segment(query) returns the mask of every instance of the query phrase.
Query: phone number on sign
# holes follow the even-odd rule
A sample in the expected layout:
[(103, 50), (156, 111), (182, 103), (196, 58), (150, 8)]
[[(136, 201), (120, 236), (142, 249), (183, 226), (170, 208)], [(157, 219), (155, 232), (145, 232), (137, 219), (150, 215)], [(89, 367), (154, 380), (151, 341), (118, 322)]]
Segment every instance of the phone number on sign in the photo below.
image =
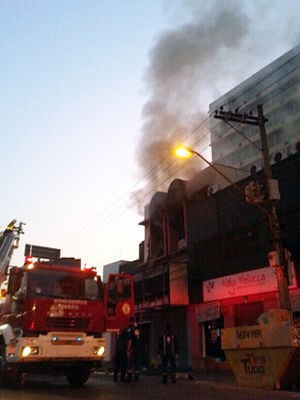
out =
[(237, 335), (238, 339), (252, 339), (259, 338), (263, 335), (262, 334), (260, 329), (246, 329), (244, 330), (237, 330)]

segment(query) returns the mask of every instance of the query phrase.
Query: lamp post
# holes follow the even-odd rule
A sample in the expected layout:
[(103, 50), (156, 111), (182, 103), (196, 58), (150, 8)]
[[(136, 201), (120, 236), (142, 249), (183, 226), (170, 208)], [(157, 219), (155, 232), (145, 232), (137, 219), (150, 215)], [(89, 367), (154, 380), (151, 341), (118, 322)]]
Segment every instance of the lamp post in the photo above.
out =
[(184, 158), (188, 158), (192, 156), (192, 155), (196, 155), (213, 169), (221, 176), (232, 185), (234, 186), (236, 190), (240, 192), (243, 196), (244, 195), (244, 191), (230, 179), (219, 169), (213, 164), (210, 162), (202, 155), (196, 151), (188, 147), (184, 146), (179, 146), (175, 151), (175, 152), (179, 157)]
[[(239, 186), (224, 174), (220, 169), (216, 167), (216, 165), (207, 160), (205, 157), (193, 149), (190, 148), (185, 146), (179, 146), (175, 151), (176, 155), (182, 158), (188, 158), (192, 156), (192, 155), (196, 155), (197, 156), (206, 163), (213, 169), (228, 182), (233, 186), (235, 190), (239, 192), (243, 197), (244, 198), (248, 198), (248, 195), (245, 196), (245, 191)], [(265, 208), (261, 206), (262, 205), (258, 202), (252, 203), (269, 217), (269, 214)]]

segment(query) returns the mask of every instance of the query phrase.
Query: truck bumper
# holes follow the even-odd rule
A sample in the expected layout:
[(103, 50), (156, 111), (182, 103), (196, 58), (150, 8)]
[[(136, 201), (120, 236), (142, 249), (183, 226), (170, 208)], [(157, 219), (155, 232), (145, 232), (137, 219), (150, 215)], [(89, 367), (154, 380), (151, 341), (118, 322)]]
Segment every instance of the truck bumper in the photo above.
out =
[(101, 361), (105, 355), (105, 338), (97, 338), (78, 332), (71, 333), (59, 332), (49, 332), (48, 334), (35, 337), (21, 337), (17, 338), (16, 343), (7, 350), (6, 361), (7, 368), (14, 368), (13, 365), (18, 365), (21, 370), (45, 369), (48, 364), (54, 370), (61, 368), (66, 369), (72, 365), (79, 363), (87, 365), (88, 363), (92, 367), (101, 365)]

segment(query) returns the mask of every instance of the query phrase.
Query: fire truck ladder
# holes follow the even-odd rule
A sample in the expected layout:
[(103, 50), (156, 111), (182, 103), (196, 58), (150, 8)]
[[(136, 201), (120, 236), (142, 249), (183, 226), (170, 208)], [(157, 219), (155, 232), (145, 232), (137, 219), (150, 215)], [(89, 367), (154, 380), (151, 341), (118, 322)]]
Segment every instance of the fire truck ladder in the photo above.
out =
[(25, 223), (20, 222), (19, 226), (15, 226), (17, 220), (13, 220), (7, 227), (0, 237), (0, 283), (5, 280), (5, 278), (14, 249), (18, 248), (21, 233), (24, 233), (22, 227)]

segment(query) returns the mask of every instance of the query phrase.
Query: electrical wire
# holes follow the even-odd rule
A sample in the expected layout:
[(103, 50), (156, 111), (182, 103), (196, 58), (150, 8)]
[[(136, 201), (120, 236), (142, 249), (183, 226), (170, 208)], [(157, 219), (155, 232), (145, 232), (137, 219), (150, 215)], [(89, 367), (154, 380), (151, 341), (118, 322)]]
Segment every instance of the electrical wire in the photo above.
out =
[[(141, 200), (141, 198), (133, 202), (131, 206), (112, 217), (112, 214), (125, 206), (121, 204), (114, 210), (111, 209), (127, 196), (132, 193), (135, 188), (155, 171), (159, 170), (159, 166), (169, 158), (165, 156), (128, 190), (122, 195), (111, 205), (104, 210), (94, 218), (92, 219), (79, 230), (63, 241), (59, 246), (64, 248), (69, 248), (79, 241), (80, 241), (103, 228), (127, 211), (130, 208), (136, 207)], [(178, 168), (173, 172), (165, 177), (165, 173), (170, 170), (172, 166), (176, 164), (176, 160), (168, 165), (155, 176), (155, 178), (151, 179), (143, 189), (142, 199), (146, 199), (151, 192), (153, 192), (153, 186), (154, 182), (163, 176), (163, 180), (159, 181), (159, 185), (162, 185), (168, 181), (180, 171), (187, 167), (184, 165)], [(184, 141), (194, 134), (211, 118), (208, 116), (195, 127), (191, 131), (185, 138)], [(204, 136), (208, 136), (209, 132), (208, 133)], [(104, 221), (106, 217), (108, 220)]]
[[(97, 231), (104, 228), (106, 226), (131, 208), (136, 207), (138, 203), (147, 198), (151, 192), (155, 181), (158, 181), (157, 185), (160, 186), (167, 182), (179, 172), (186, 168), (189, 162), (177, 169), (168, 176), (164, 177), (162, 181), (158, 180), (163, 176), (165, 176), (165, 172), (169, 170), (174, 165), (176, 161), (170, 164), (154, 177), (147, 184), (143, 189), (143, 193), (142, 197), (135, 201), (123, 211), (112, 217), (112, 213), (114, 213), (125, 206), (124, 204), (120, 204), (115, 210), (111, 211), (114, 206), (116, 205), (132, 192), (140, 183), (144, 181), (155, 172), (159, 170), (159, 166), (169, 158), (165, 156), (140, 179), (133, 185), (112, 204), (91, 220), (79, 230), (61, 243), (61, 246), (66, 247), (70, 247), (73, 243), (78, 241), (82, 237), (90, 236), (92, 227)], [(208, 145), (200, 151), (202, 152), (224, 137), (232, 128), (245, 139), (249, 140), (246, 136), (235, 127), (227, 122), (229, 128)], [(192, 137), (213, 115), (208, 115), (208, 117), (203, 120), (198, 124), (185, 136), (184, 141), (185, 141)], [(202, 136), (192, 144), (192, 148), (196, 146), (215, 130), (222, 122), (218, 121), (213, 128), (210, 125), (210, 129), (206, 134)], [(263, 90), (262, 94), (278, 83), (278, 81), (273, 83)], [(262, 82), (275, 72), (273, 70), (271, 73), (261, 79), (259, 82)], [(280, 79), (282, 79), (294, 72), (297, 68), (293, 69), (295, 70), (289, 72)], [(296, 83), (292, 82), (290, 86), (285, 89), (285, 90)], [(282, 93), (278, 93), (275, 97), (282, 95)], [(251, 141), (250, 142), (255, 145), (256, 144)], [(256, 145), (255, 147), (260, 150)], [(258, 83), (256, 83), (251, 86), (253, 86)]]
[[(283, 91), (279, 91), (274, 97), (274, 94), (268, 99), (265, 101), (264, 105), (268, 104), (271, 100), (273, 102), (278, 96), (282, 96), (283, 92), (287, 90), (291, 87), (299, 83), (300, 79), (296, 81), (292, 81), (289, 86), (285, 87)], [(221, 135), (216, 138), (211, 142), (212, 146), (214, 144), (226, 136), (226, 134), (230, 133), (230, 128), (234, 129), (234, 130), (242, 136), (249, 141), (248, 137), (244, 137), (242, 133), (235, 127), (230, 124), (231, 125), (227, 124), (231, 127), (228, 129)], [(275, 81), (260, 92), (261, 97), (264, 93), (268, 91), (273, 87), (277, 85), (278, 85), (278, 81)], [(284, 75), (280, 78), (281, 80), (289, 76), (294, 72), (299, 69), (299, 67), (295, 67), (295, 68)], [(272, 72), (259, 82), (260, 83), (271, 75), (272, 75), (274, 71), (272, 71)], [(230, 103), (224, 103), (223, 107), (229, 104)], [(214, 116), (213, 112), (210, 116), (210, 118)], [(255, 85), (253, 85), (246, 89), (248, 90), (253, 86)], [(237, 98), (241, 97), (243, 95), (238, 95)], [(255, 110), (249, 110), (249, 112), (253, 112)], [(254, 101), (252, 97), (250, 102)], [(247, 105), (245, 104), (241, 105), (244, 107)], [(257, 147), (261, 152), (261, 149), (256, 146), (254, 147)], [(251, 144), (256, 145), (252, 142), (251, 140)], [(236, 108), (237, 110), (242, 106)], [(221, 121), (218, 122), (222, 123)]]
[[(299, 54), (295, 54), (295, 56), (291, 58), (288, 59), (284, 64), (280, 64), (277, 68), (272, 70), (267, 74), (263, 76), (260, 80), (256, 80), (254, 79), (252, 84), (247, 87), (248, 91), (252, 89), (254, 87), (259, 85), (264, 81), (268, 79), (271, 75), (275, 74), (284, 67), (291, 64), (291, 61), (299, 57)], [(291, 71), (288, 67), (288, 71), (287, 74), (283, 75), (280, 79), (289, 75), (293, 72), (299, 68), (299, 66), (297, 66), (292, 70)], [(235, 97), (235, 101), (236, 100), (244, 95), (242, 91)], [(273, 86), (278, 84), (278, 80), (277, 80), (267, 87), (269, 88)], [(228, 102), (223, 104), (223, 106), (226, 106), (230, 104), (229, 100)], [(263, 69), (268, 67), (269, 66), (265, 67), (256, 73), (260, 73)], [(241, 106), (246, 107), (246, 103)], [(252, 98), (251, 101), (253, 100)]]

